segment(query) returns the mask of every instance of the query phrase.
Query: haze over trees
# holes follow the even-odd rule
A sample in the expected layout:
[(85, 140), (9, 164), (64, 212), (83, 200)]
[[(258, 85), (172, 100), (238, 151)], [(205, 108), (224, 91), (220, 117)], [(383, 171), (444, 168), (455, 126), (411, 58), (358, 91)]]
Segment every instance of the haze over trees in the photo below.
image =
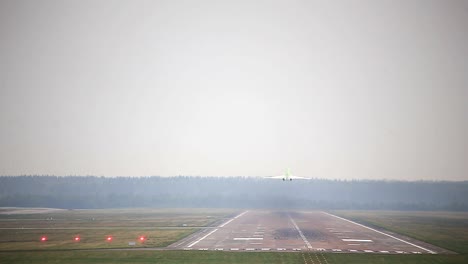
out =
[(351, 181), (315, 179), (311, 180), (295, 180), (291, 182), (259, 178), (237, 177), (119, 177), (69, 176), (65, 177), (49, 176), (1, 176), (0, 181), (0, 206), (73, 208), (112, 208), (135, 207), (223, 207), (246, 208), (349, 209), (423, 210), (449, 210), (468, 211), (468, 182), (420, 181), (411, 182), (397, 181), (383, 181), (355, 180)]

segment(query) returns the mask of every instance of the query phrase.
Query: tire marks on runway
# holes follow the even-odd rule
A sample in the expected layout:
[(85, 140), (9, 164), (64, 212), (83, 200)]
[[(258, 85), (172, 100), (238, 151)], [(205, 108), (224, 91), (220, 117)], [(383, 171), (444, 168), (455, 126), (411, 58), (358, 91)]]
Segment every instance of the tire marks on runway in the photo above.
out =
[(324, 253), (320, 252), (320, 256), (321, 256), (325, 264), (329, 264), (327, 259), (326, 258), (323, 254)]
[(328, 260), (326, 258), (323, 254), (322, 252), (317, 252), (309, 251), (306, 253), (302, 253), (302, 258), (304, 262), (304, 264), (329, 264)]
[[(309, 262), (308, 262), (306, 257), (306, 253), (303, 253), (301, 254), (304, 262), (304, 264), (309, 264)], [(310, 261), (310, 264), (314, 264), (313, 260), (311, 263)]]

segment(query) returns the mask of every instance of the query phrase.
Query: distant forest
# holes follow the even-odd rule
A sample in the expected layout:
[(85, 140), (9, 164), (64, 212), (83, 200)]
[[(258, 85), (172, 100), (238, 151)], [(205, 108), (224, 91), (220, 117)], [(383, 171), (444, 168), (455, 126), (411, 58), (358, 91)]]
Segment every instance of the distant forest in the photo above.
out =
[(421, 181), (409, 182), (402, 181), (338, 180), (323, 180), (323, 179), (283, 181), (259, 178), (234, 177), (119, 177), (69, 176), (65, 177), (47, 176), (1, 176), (0, 181), (0, 207), (48, 207), (73, 209), (82, 208), (117, 208), (140, 207), (220, 207), (243, 208), (283, 208), (326, 209), (374, 209), (397, 210), (445, 210), (468, 211), (468, 182)]

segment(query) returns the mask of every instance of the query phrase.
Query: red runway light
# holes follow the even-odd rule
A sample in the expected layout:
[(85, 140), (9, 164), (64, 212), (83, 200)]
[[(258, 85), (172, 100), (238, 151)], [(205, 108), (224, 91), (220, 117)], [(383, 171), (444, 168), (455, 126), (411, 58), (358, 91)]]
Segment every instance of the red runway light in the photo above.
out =
[(108, 236), (106, 240), (110, 242), (111, 240), (112, 242), (112, 237), (110, 236)]
[(43, 236), (43, 238), (42, 236), (40, 240), (42, 241), (40, 242), (44, 242), (47, 241), (47, 237)]
[(74, 241), (79, 242), (80, 241), (80, 237), (76, 237), (75, 236)]
[(139, 239), (140, 241), (144, 241), (145, 239), (145, 237), (144, 236), (140, 236)]

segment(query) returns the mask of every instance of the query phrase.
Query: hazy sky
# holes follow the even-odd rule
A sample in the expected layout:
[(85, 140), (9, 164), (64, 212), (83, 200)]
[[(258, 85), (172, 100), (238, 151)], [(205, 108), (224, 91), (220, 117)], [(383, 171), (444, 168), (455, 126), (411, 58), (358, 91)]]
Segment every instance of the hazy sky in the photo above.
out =
[(468, 1), (374, 1), (173, 1), (36, 1), (0, 0), (0, 175), (32, 174), (129, 176), (150, 175), (170, 176), (175, 175), (263, 176), (280, 174), (289, 166), (293, 174), (320, 178), (419, 179), (468, 180)]

